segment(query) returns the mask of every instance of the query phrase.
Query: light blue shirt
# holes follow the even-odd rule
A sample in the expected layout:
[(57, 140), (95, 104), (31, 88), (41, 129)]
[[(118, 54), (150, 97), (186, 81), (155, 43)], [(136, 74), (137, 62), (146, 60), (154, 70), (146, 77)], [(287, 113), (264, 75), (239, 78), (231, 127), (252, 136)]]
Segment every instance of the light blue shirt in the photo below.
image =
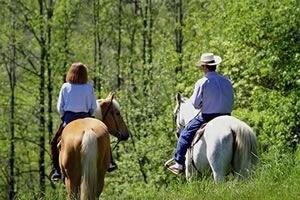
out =
[(92, 116), (97, 107), (95, 93), (94, 95), (94, 90), (92, 85), (88, 83), (84, 84), (78, 84), (64, 83), (61, 88), (57, 104), (57, 109), (59, 113), (63, 116), (66, 111), (77, 112), (83, 112), (90, 113)]
[(208, 72), (205, 76), (196, 82), (193, 94), (190, 98), (190, 100), (196, 109), (200, 109), (201, 107), (201, 112), (205, 114), (218, 113), (224, 114), (227, 113), (231, 113), (233, 108), (234, 98), (234, 93), (232, 85), (229, 79), (221, 75), (216, 72)]

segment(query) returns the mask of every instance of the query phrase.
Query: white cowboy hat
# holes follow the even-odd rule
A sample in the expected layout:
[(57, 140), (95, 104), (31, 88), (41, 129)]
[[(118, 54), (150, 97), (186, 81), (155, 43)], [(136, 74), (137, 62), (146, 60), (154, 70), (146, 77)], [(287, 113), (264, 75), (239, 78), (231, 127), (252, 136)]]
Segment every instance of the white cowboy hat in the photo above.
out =
[(222, 62), (222, 58), (219, 56), (215, 55), (212, 53), (203, 53), (201, 56), (200, 60), (196, 63), (196, 66), (200, 67), (201, 66), (205, 65), (212, 66), (220, 64)]

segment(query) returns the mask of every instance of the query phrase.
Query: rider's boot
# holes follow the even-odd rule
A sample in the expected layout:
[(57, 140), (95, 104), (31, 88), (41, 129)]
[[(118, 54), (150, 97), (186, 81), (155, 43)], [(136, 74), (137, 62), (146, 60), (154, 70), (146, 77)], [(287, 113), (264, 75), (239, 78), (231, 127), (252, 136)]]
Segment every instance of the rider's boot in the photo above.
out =
[(62, 179), (61, 173), (59, 168), (53, 167), (51, 173), (50, 172), (51, 181), (56, 182), (57, 182)]
[(61, 180), (62, 176), (61, 177), (61, 172), (59, 164), (59, 150), (57, 146), (59, 141), (60, 141), (60, 137), (63, 129), (63, 125), (61, 124), (59, 128), (52, 141), (51, 140), (51, 145), (52, 163), (53, 167), (52, 168), (50, 175), (51, 180), (55, 182)]

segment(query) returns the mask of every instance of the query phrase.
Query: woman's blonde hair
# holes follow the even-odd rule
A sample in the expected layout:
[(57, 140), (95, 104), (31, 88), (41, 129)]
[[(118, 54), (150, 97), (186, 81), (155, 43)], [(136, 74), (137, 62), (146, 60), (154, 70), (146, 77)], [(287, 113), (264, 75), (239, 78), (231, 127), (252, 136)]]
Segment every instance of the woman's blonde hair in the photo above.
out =
[(77, 63), (73, 63), (70, 68), (67, 74), (66, 78), (66, 82), (72, 83), (75, 84), (83, 84), (87, 83), (88, 79), (87, 67), (83, 64), (79, 62)]

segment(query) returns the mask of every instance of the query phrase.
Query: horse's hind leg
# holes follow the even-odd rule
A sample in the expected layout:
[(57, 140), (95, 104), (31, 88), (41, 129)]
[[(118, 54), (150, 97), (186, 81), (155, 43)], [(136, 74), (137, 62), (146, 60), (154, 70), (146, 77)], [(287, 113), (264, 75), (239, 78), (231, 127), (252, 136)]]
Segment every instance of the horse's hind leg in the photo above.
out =
[(213, 175), (215, 183), (223, 182), (226, 174), (230, 167), (230, 164), (232, 156), (232, 139), (229, 137), (225, 137), (219, 142), (215, 142), (214, 144), (210, 144), (207, 150), (207, 154), (209, 163), (212, 170)]
[[(80, 187), (81, 179), (80, 170), (81, 172), (80, 162), (76, 162), (75, 158), (74, 153), (72, 154), (67, 154), (70, 156), (62, 156), (62, 163), (62, 170), (65, 177), (65, 184), (68, 194), (68, 199), (71, 200), (75, 199), (79, 199), (80, 195)], [(79, 157), (80, 159), (80, 156), (76, 156)]]
[(99, 151), (98, 158), (98, 163), (97, 167), (98, 177), (97, 196), (98, 199), (103, 190), (104, 186), (104, 180), (106, 172), (108, 168), (109, 164), (111, 160), (111, 152), (109, 140), (105, 140), (105, 141), (100, 142), (97, 144), (103, 144), (101, 145), (102, 146), (98, 145), (98, 149), (101, 149), (101, 151)]
[(212, 170), (213, 172), (214, 181), (217, 183), (220, 183), (224, 181), (225, 173), (221, 170), (223, 169), (214, 169)]
[(79, 187), (73, 183), (72, 182), (70, 179), (65, 179), (65, 185), (67, 190), (68, 196), (68, 200), (74, 200), (79, 199)]

